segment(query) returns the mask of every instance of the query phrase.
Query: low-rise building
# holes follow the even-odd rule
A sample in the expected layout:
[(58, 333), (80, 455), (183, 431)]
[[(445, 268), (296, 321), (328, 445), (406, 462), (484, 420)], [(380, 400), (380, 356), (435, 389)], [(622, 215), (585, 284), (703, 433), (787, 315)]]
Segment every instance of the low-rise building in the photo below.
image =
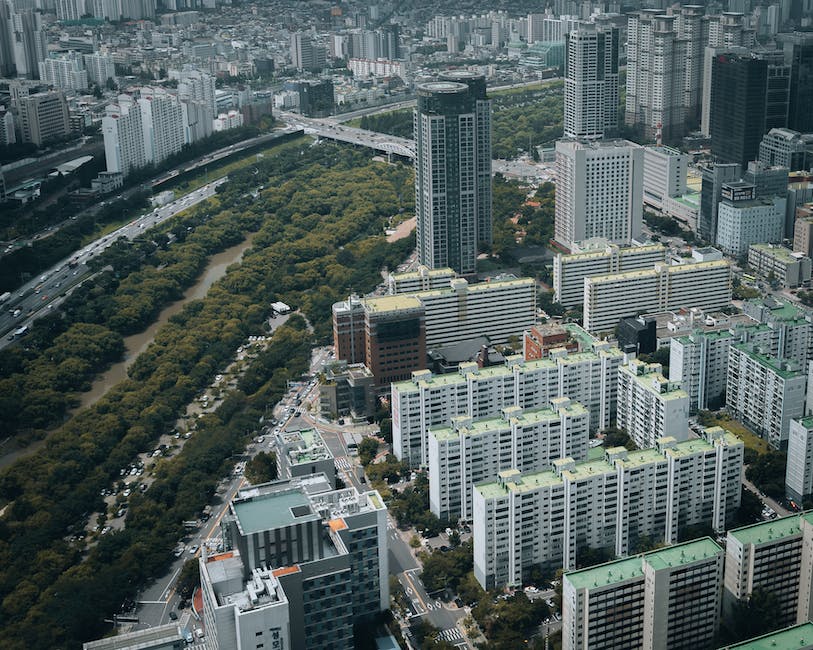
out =
[(806, 392), (806, 374), (793, 362), (767, 355), (761, 352), (760, 348), (751, 344), (734, 344), (729, 347), (729, 359), (726, 390), (727, 409), (738, 419), (768, 442), (775, 449), (786, 449), (791, 419), (803, 417)]
[(388, 294), (414, 293), (431, 290), (449, 288), (451, 280), (456, 278), (457, 274), (450, 268), (431, 269), (424, 265), (419, 265), (415, 271), (399, 273), (389, 273), (387, 280)]
[(542, 359), (548, 357), (553, 349), (564, 348), (571, 352), (579, 352), (579, 343), (572, 337), (569, 329), (557, 323), (549, 323), (541, 325), (535, 325), (523, 333), (523, 355), (526, 360)]
[(350, 415), (355, 418), (361, 419), (374, 414), (376, 406), (375, 379), (371, 371), (363, 364), (348, 364), (342, 360), (327, 365), (324, 370), (324, 378), (319, 382), (320, 400), (320, 411), (323, 415), (333, 418), (341, 416)]
[(279, 478), (290, 478), (303, 477), (321, 473), (327, 477), (331, 485), (336, 485), (336, 474), (334, 457), (321, 436), (315, 429), (305, 429), (303, 430), (283, 430), (275, 435), (278, 474)]
[(675, 265), (657, 264), (653, 268), (588, 277), (585, 279), (583, 312), (585, 329), (591, 332), (611, 332), (622, 318), (663, 311), (676, 311), (682, 308), (698, 308), (706, 310), (716, 310), (729, 306), (731, 299), (731, 268), (727, 261), (719, 260)]
[(518, 407), (505, 407), (500, 417), (475, 420), (465, 416), (453, 418), (450, 427), (431, 427), (429, 434), (429, 492), (430, 510), (442, 520), (472, 519), (472, 490), (474, 484), (496, 479), (500, 471), (514, 468), (522, 472), (550, 469), (556, 459), (568, 457), (581, 461), (587, 460), (589, 429), (589, 412), (581, 405), (563, 397), (551, 400), (550, 406), (524, 410)]
[(612, 650), (616, 648), (638, 648), (645, 650), (706, 648), (713, 643), (719, 624), (720, 588), (723, 569), (723, 550), (708, 537), (695, 540), (632, 557), (564, 574), (562, 590), (562, 641), (564, 650)]
[(769, 279), (774, 279), (783, 287), (794, 288), (810, 282), (811, 276), (811, 258), (799, 252), (793, 252), (781, 245), (761, 244), (751, 244), (748, 250), (748, 265), (758, 273)]
[(661, 364), (647, 364), (637, 359), (633, 359), (619, 368), (617, 404), (617, 425), (626, 431), (639, 448), (653, 447), (657, 439), (669, 437), (679, 440), (686, 440), (688, 436), (689, 396), (679, 385), (669, 381), (663, 376)]
[[(787, 461), (785, 482), (786, 496), (800, 504), (813, 496), (813, 417), (808, 416), (791, 420), (789, 427)], [(811, 385), (807, 385), (810, 392)]]
[(643, 540), (676, 542), (686, 526), (707, 525), (721, 533), (739, 506), (744, 445), (735, 435), (716, 427), (705, 431), (702, 438), (679, 442), (668, 438), (659, 440), (657, 448), (630, 452), (622, 448), (606, 449), (604, 459), (579, 463), (567, 458), (554, 461), (553, 470), (523, 474), (515, 470), (501, 471), (497, 480), (476, 485), (473, 493), (474, 533), (474, 572), (478, 581), (486, 589), (508, 585), (520, 585), (532, 566), (574, 568), (583, 549), (603, 549), (619, 557), (635, 550)]

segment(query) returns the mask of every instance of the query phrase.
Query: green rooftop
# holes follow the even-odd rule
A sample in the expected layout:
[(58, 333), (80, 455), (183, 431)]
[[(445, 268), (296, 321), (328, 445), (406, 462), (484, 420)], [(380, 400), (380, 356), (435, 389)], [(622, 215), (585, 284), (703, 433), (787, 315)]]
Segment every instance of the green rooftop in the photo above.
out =
[(799, 419), (799, 421), (804, 428), (808, 429), (813, 429), (813, 416), (808, 416), (803, 418)]
[[(644, 363), (634, 358), (629, 364), (620, 366), (620, 370), (634, 379), (642, 389), (652, 392), (654, 391), (653, 384), (655, 381), (661, 386), (665, 387), (665, 392), (658, 392), (658, 397), (665, 401), (688, 398), (688, 393), (681, 388), (676, 384), (671, 385), (668, 379), (659, 372), (649, 369), (649, 365)], [(635, 367), (644, 369), (642, 374), (635, 374), (632, 369)]]
[(750, 248), (786, 263), (794, 263), (799, 261), (799, 258), (793, 255), (791, 251), (783, 246), (767, 244), (751, 244)]
[(567, 469), (562, 471), (562, 476), (566, 476), (570, 481), (576, 481), (585, 479), (614, 472), (614, 467), (603, 459), (596, 461), (588, 461), (576, 464), (573, 469)]
[(618, 459), (618, 464), (626, 469), (632, 469), (659, 462), (666, 462), (663, 454), (655, 448), (627, 452), (627, 457), (623, 459)]
[(813, 650), (813, 622), (807, 622), (740, 643), (719, 649), (721, 650)]
[(253, 496), (243, 500), (236, 500), (231, 504), (243, 534), (249, 534), (283, 527), (295, 523), (319, 518), (317, 514), (313, 512), (310, 502), (307, 497), (302, 491), (295, 489)]
[(728, 534), (743, 545), (757, 545), (789, 537), (800, 533), (800, 515), (792, 515), (772, 520), (755, 524), (732, 530)]
[(644, 554), (645, 561), (657, 571), (689, 564), (701, 560), (710, 558), (722, 553), (722, 549), (709, 537), (699, 539), (653, 551)]
[(748, 356), (780, 377), (786, 379), (800, 376), (804, 373), (794, 364), (785, 360), (763, 354), (751, 344), (747, 343), (733, 344), (732, 347), (740, 351)]
[[(713, 444), (709, 442), (704, 438), (695, 438), (675, 443), (672, 447), (664, 452), (675, 458), (680, 458), (695, 455), (695, 454), (709, 451), (713, 449)], [(743, 444), (742, 440), (728, 430), (723, 429), (723, 434), (721, 438), (728, 445), (733, 446), (739, 444)], [(720, 427), (713, 427), (708, 430), (719, 428)]]
[(566, 573), (565, 578), (577, 589), (594, 589), (609, 586), (633, 578), (639, 578), (643, 576), (642, 561), (640, 556), (617, 560), (585, 569)]

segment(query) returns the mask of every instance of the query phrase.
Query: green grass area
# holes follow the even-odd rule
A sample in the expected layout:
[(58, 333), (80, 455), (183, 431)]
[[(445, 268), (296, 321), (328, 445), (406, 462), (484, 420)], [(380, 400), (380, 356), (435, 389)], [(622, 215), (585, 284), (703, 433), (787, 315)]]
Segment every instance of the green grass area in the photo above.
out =
[(488, 95), (490, 98), (522, 94), (528, 92), (540, 90), (545, 89), (543, 88), (559, 85), (563, 85), (563, 81), (560, 79), (554, 79), (550, 80), (546, 80), (536, 83), (515, 88), (512, 88), (495, 91), (488, 91)]
[(761, 438), (748, 429), (746, 426), (726, 413), (714, 414), (714, 416), (707, 426), (719, 426), (733, 433), (741, 439), (742, 439), (746, 447), (759, 454), (764, 454), (772, 451), (770, 446), (767, 441)]

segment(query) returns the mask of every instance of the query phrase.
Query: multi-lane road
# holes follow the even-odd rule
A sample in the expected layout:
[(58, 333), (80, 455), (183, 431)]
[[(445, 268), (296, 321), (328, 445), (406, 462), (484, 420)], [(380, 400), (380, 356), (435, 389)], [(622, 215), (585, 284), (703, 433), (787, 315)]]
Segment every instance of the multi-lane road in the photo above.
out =
[(97, 256), (122, 237), (131, 240), (140, 236), (148, 229), (163, 222), (176, 214), (213, 196), (218, 186), (228, 181), (228, 177), (222, 177), (172, 202), (147, 212), (116, 230), (97, 239), (16, 290), (3, 304), (0, 318), (0, 350), (24, 335), (23, 328), (29, 328), (36, 319), (49, 313), (58, 306), (73, 289), (89, 277), (92, 272), (88, 265), (89, 261)]

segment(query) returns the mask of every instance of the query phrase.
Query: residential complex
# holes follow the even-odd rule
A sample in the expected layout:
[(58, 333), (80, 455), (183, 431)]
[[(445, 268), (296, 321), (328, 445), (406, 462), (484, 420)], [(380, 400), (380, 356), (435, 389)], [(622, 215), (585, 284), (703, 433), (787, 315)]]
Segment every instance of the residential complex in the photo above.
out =
[(679, 385), (666, 379), (662, 374), (662, 366), (658, 364), (647, 364), (635, 358), (619, 367), (617, 405), (617, 423), (619, 428), (624, 429), (639, 448), (654, 447), (657, 440), (668, 436), (679, 441), (686, 440), (688, 435), (689, 396)]
[(674, 543), (685, 526), (706, 525), (721, 533), (739, 506), (744, 445), (736, 436), (717, 427), (705, 431), (702, 438), (678, 442), (670, 438), (659, 439), (657, 448), (629, 452), (623, 448), (606, 449), (604, 459), (579, 463), (570, 458), (554, 461), (554, 470), (522, 474), (516, 470), (501, 471), (497, 480), (476, 485), (473, 494), (474, 530), (474, 569), (476, 578), (484, 588), (522, 584), (524, 574), (534, 565), (575, 568), (581, 548), (605, 549), (617, 556), (633, 552), (642, 539)]
[[(758, 590), (772, 594), (778, 607), (776, 625), (786, 626), (809, 620), (808, 613), (810, 602), (810, 583), (804, 574), (809, 573), (803, 565), (803, 546), (813, 544), (813, 512), (799, 515), (793, 515), (732, 530), (727, 533), (723, 603), (723, 615), (730, 614), (737, 604), (746, 601)], [(805, 588), (808, 593), (803, 597)]]
[(660, 244), (652, 244), (624, 247), (604, 241), (594, 246), (569, 254), (557, 253), (554, 258), (553, 271), (554, 300), (569, 308), (584, 305), (584, 277), (652, 268), (657, 263), (666, 261), (668, 249)]
[(353, 623), (371, 618), (389, 607), (386, 507), (377, 491), (359, 493), (353, 488), (335, 490), (322, 474), (307, 477), (258, 485), (241, 490), (230, 504), (228, 514), (222, 523), (225, 551), (214, 556), (204, 552), (200, 560), (203, 617), (208, 637), (207, 646), (223, 649), (264, 646), (298, 649), (353, 648)]
[(598, 237), (604, 238), (613, 243), (628, 245), (634, 240), (640, 240), (642, 228), (642, 204), (643, 148), (636, 144), (625, 140), (586, 141), (566, 139), (556, 142), (556, 169), (557, 187), (555, 209), (555, 241), (568, 251), (572, 250), (576, 242)]
[(656, 264), (653, 269), (639, 270), (588, 277), (585, 280), (583, 312), (585, 329), (591, 332), (611, 332), (620, 319), (644, 313), (652, 313), (694, 307), (706, 310), (717, 310), (729, 306), (731, 298), (731, 269), (728, 261), (718, 260), (707, 262), (687, 263), (676, 265)]
[(458, 519), (472, 520), (472, 490), (474, 484), (495, 480), (501, 470), (516, 469), (523, 472), (551, 469), (555, 460), (562, 458), (572, 458), (577, 461), (587, 460), (589, 429), (589, 412), (581, 405), (563, 397), (552, 399), (549, 406), (524, 410), (513, 405), (502, 409), (501, 416), (474, 420), (468, 416), (452, 417), (450, 427), (432, 427), (429, 431), (429, 458), (430, 510), (440, 518), (454, 521)]
[(624, 355), (607, 342), (594, 342), (592, 350), (572, 354), (563, 349), (554, 351), (545, 359), (526, 361), (520, 356), (508, 356), (503, 365), (480, 368), (474, 363), (461, 364), (457, 373), (437, 375), (428, 370), (413, 372), (410, 380), (392, 384), (391, 395), (393, 426), (393, 454), (413, 466), (426, 466), (429, 461), (429, 429), (451, 426), (452, 418), (464, 416), (474, 419), (499, 417), (505, 407), (517, 406), (522, 409), (545, 407), (556, 397), (566, 397), (584, 406), (590, 413), (590, 429), (595, 430), (606, 428), (615, 414), (618, 369)]
[(758, 346), (751, 344), (732, 344), (729, 349), (729, 360), (726, 390), (726, 402), (728, 410), (738, 419), (766, 440), (776, 449), (787, 449), (790, 421), (802, 417), (804, 413), (807, 375), (793, 362), (762, 354)]
[(564, 650), (613, 650), (617, 648), (639, 648), (643, 650), (680, 649), (690, 650), (711, 647), (718, 629), (723, 567), (723, 550), (708, 537), (581, 570), (565, 573), (562, 588), (562, 641)]
[(564, 136), (574, 138), (601, 138), (612, 135), (617, 131), (619, 91), (618, 84), (619, 30), (581, 21), (576, 27), (565, 34), (565, 71)]
[[(806, 413), (804, 417), (792, 419), (789, 426), (785, 486), (787, 498), (795, 500), (797, 504), (801, 504), (813, 496), (813, 418)], [(809, 383), (808, 392), (811, 387)]]
[(808, 621), (803, 623), (742, 642), (727, 646), (719, 650), (762, 650), (774, 648), (792, 648), (796, 650), (813, 650), (813, 622)]

